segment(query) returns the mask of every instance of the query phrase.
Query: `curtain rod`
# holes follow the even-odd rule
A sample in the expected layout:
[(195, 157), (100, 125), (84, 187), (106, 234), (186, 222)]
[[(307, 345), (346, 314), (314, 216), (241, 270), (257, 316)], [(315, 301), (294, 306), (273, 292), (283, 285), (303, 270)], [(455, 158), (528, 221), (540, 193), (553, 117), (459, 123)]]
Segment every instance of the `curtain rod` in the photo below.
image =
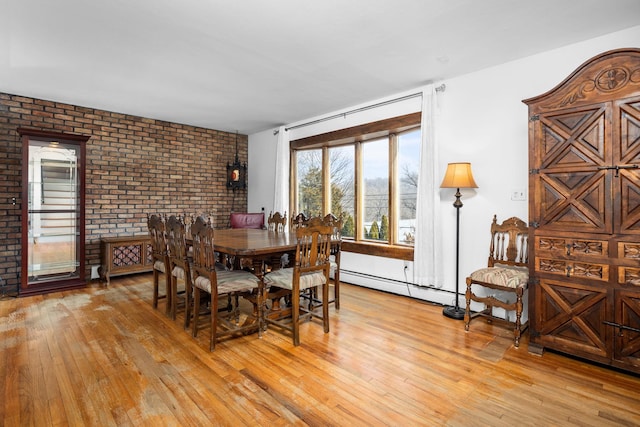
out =
[[(422, 96), (422, 92), (418, 92), (412, 94), (370, 105), (352, 110), (343, 113), (337, 114), (312, 121), (292, 126), (284, 129), (287, 131), (323, 122), (342, 117), (346, 117), (348, 115), (368, 110), (406, 100), (421, 96)], [(445, 83), (435, 88), (436, 92), (444, 92), (446, 88)], [(274, 130), (274, 135), (278, 134), (280, 130)]]

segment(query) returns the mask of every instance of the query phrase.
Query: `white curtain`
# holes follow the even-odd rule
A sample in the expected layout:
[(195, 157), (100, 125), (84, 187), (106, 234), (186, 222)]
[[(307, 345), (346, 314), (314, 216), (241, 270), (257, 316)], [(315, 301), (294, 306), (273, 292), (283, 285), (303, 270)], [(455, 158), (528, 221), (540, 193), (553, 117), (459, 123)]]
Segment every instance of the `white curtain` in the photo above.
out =
[(444, 279), (442, 268), (442, 244), (439, 189), (440, 172), (438, 167), (437, 140), (438, 98), (435, 85), (428, 85), (423, 90), (422, 96), (421, 149), (417, 199), (416, 226), (414, 249), (414, 283), (421, 286), (433, 286), (438, 288), (442, 287)]
[(275, 175), (274, 201), (273, 206), (273, 212), (279, 212), (283, 214), (289, 210), (289, 170), (290, 158), (289, 135), (284, 126), (280, 126), (278, 134), (278, 138), (276, 152)]

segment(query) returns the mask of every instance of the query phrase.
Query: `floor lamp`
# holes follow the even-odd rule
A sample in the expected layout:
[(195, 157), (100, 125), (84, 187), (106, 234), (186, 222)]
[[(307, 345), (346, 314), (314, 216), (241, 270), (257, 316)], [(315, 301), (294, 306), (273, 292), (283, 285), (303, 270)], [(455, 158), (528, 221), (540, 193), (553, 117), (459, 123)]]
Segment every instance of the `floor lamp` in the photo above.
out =
[(449, 163), (443, 180), (440, 188), (456, 188), (455, 201), (453, 205), (456, 209), (456, 258), (455, 291), (456, 297), (455, 302), (455, 306), (446, 306), (443, 310), (443, 315), (450, 318), (460, 320), (464, 318), (465, 310), (459, 307), (459, 235), (460, 209), (463, 205), (460, 199), (461, 195), (460, 188), (478, 188), (473, 178), (470, 163)]

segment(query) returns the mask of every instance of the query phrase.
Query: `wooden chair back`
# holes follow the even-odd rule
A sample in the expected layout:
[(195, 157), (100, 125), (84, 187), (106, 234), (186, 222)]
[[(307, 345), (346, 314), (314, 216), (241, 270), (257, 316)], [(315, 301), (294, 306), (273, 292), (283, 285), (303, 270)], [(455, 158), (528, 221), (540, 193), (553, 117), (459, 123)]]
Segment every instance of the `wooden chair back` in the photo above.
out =
[(331, 242), (333, 231), (333, 227), (322, 224), (322, 218), (311, 218), (306, 227), (301, 227), (296, 230), (297, 244), (296, 257), (294, 267), (302, 272), (311, 271), (321, 269), (326, 269), (327, 279), (330, 266), (329, 262)]
[(186, 235), (186, 227), (183, 220), (180, 216), (171, 215), (166, 223), (166, 232), (169, 254), (169, 270), (167, 273), (171, 281), (171, 294), (170, 298), (171, 302), (170, 317), (175, 320), (176, 316), (178, 297), (182, 292), (178, 292), (178, 279), (184, 280), (185, 319), (184, 326), (187, 328), (190, 320), (190, 299), (192, 282)]
[(187, 259), (188, 249), (186, 243), (186, 227), (182, 218), (178, 216), (171, 215), (166, 223), (166, 232), (170, 258), (172, 262), (184, 267), (183, 263), (188, 263)]
[(210, 220), (206, 220), (203, 216), (198, 216), (191, 227), (191, 234), (193, 249), (193, 263), (194, 273), (197, 275), (209, 276), (212, 271), (215, 275), (216, 260), (217, 258), (214, 249), (214, 228)]
[[(163, 216), (159, 214), (147, 215), (147, 224), (151, 242), (151, 256), (153, 268), (153, 292), (152, 305), (154, 309), (157, 309), (159, 299), (167, 299), (166, 312), (169, 313), (171, 304), (170, 295), (170, 264), (168, 250), (168, 245), (166, 237), (165, 220)], [(160, 296), (159, 289), (159, 283), (160, 273), (163, 273), (165, 284), (165, 293)]]
[(488, 267), (492, 267), (496, 265), (505, 265), (523, 267), (528, 267), (528, 227), (526, 223), (517, 217), (512, 217), (498, 224), (496, 214), (494, 216), (491, 227), (491, 238), (488, 262)]
[(308, 220), (304, 213), (300, 213), (296, 215), (292, 215), (290, 223), (290, 230), (293, 231), (298, 228), (304, 226)]
[(335, 241), (337, 243), (341, 241), (341, 233), (343, 225), (343, 219), (337, 217), (331, 213), (329, 213), (323, 217), (323, 224), (333, 227), (333, 236), (332, 241)]
[(168, 254), (166, 234), (165, 231), (165, 222), (163, 216), (156, 214), (148, 215), (147, 224), (151, 240), (152, 254), (155, 260), (160, 260), (164, 261), (164, 257)]
[(284, 232), (286, 229), (287, 218), (286, 213), (283, 215), (278, 212), (270, 213), (267, 221), (268, 225), (268, 230), (278, 232)]

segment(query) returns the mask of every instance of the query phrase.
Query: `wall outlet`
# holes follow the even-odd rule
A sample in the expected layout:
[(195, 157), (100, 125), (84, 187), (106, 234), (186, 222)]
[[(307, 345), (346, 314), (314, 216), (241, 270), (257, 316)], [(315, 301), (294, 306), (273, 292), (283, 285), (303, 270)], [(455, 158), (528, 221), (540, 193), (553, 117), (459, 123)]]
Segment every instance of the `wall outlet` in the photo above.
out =
[(511, 195), (511, 200), (514, 201), (525, 201), (526, 199), (526, 194), (525, 190), (521, 189), (515, 189), (517, 190), (512, 190)]

